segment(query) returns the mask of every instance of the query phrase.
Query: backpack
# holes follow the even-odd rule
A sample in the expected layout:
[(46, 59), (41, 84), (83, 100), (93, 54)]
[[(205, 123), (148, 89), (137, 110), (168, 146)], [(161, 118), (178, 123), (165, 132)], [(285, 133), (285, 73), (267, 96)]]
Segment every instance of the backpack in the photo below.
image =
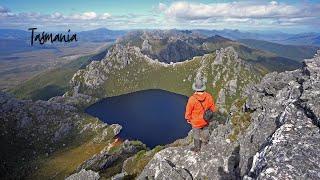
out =
[(194, 98), (196, 99), (197, 99), (197, 100), (201, 105), (201, 106), (203, 109), (204, 110), (203, 119), (207, 121), (208, 123), (213, 117), (214, 113), (210, 108), (206, 109), (204, 107), (202, 103), (203, 101), (204, 103), (205, 99), (202, 101), (198, 100), (195, 96)]

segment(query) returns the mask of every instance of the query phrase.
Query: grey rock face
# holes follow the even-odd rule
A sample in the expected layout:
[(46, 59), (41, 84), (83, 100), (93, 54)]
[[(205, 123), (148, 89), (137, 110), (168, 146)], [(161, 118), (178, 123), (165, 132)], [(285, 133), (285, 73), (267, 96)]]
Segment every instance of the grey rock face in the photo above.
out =
[(272, 73), (266, 76), (259, 85), (252, 87), (247, 93), (251, 95), (246, 103), (246, 107), (248, 111), (254, 111), (252, 115), (252, 122), (244, 136), (240, 138), (240, 154), (241, 158), (240, 162), (241, 174), (260, 179), (271, 178), (278, 178), (319, 179), (320, 174), (316, 173), (320, 168), (319, 164), (313, 163), (319, 160), (318, 150), (320, 145), (319, 142), (319, 108), (319, 103), (314, 103), (320, 101), (319, 91), (320, 89), (319, 82), (320, 67), (319, 58), (316, 57), (310, 60), (306, 60), (303, 68), (295, 71), (282, 73)]
[(217, 106), (219, 106), (219, 111), (222, 113), (226, 113), (227, 111), (225, 105), (225, 100), (226, 102), (225, 98), (226, 98), (225, 94), (225, 90), (223, 89), (219, 91), (218, 97), (216, 103)]
[(158, 179), (221, 179), (219, 178), (228, 179), (236, 178), (239, 148), (236, 144), (231, 143), (227, 140), (227, 136), (230, 131), (230, 126), (226, 126), (220, 125), (211, 133), (210, 142), (202, 147), (201, 152), (197, 153), (190, 151), (191, 146), (173, 147), (167, 148), (157, 153), (154, 157), (148, 164), (138, 178), (139, 179), (151, 178)]
[(320, 157), (318, 153), (320, 146), (320, 139), (319, 128), (313, 124), (312, 120), (306, 116), (304, 112), (296, 107), (292, 104), (286, 108), (283, 118), (284, 124), (279, 127), (266, 142), (265, 147), (255, 154), (253, 161), (253, 165), (249, 173), (251, 177), (259, 179), (277, 179), (281, 178), (288, 179), (319, 179), (320, 176), (319, 171), (320, 167), (319, 163)]
[(243, 108), (246, 112), (251, 112), (251, 123), (247, 130), (241, 134), (237, 142), (230, 142), (228, 135), (231, 130), (230, 124), (221, 125), (212, 132), (209, 144), (202, 149), (200, 153), (196, 154), (189, 151), (188, 146), (182, 147), (173, 147), (167, 148), (157, 153), (154, 157), (148, 164), (138, 178), (141, 179), (242, 179), (319, 179), (320, 141), (319, 125), (320, 97), (320, 58), (318, 54), (315, 58), (305, 61), (303, 68), (291, 72), (275, 73), (270, 73), (263, 78), (260, 84), (255, 85), (248, 88), (245, 93), (247, 100)]
[(138, 31), (130, 33), (120, 39), (116, 42), (123, 44), (127, 44), (134, 45), (141, 48), (143, 54), (147, 55), (153, 59), (157, 59), (162, 62), (168, 63), (173, 62), (181, 62), (186, 60), (191, 59), (195, 56), (199, 56), (209, 52), (207, 49), (203, 48), (204, 41), (211, 41), (205, 37), (200, 35), (173, 30), (145, 30), (143, 31)]
[(114, 165), (115, 162), (123, 162), (128, 158), (141, 150), (145, 150), (146, 146), (142, 144), (136, 144), (129, 141), (125, 141), (117, 151), (114, 151), (109, 148), (104, 149), (101, 153), (95, 155), (89, 159), (84, 162), (83, 164), (78, 167), (77, 171), (80, 171), (84, 169), (89, 169), (99, 172), (97, 171), (102, 171)]
[(142, 46), (141, 50), (144, 51), (152, 51), (152, 47), (148, 42), (148, 40), (144, 40), (142, 44)]
[(118, 174), (117, 174), (111, 177), (111, 180), (122, 180), (126, 178), (127, 174), (128, 173), (123, 172)]
[[(267, 141), (268, 137), (276, 130), (281, 123), (282, 119), (280, 118), (286, 107), (296, 101), (295, 97), (296, 98), (300, 96), (299, 84), (295, 80), (299, 75), (299, 71), (287, 73), (273, 73), (269, 74), (262, 80), (260, 84), (252, 87), (247, 91), (248, 99), (245, 105), (248, 111), (253, 111), (251, 120), (251, 124), (244, 135), (239, 138), (241, 148), (240, 152), (243, 157), (240, 162), (241, 172), (243, 175), (247, 173), (248, 167), (250, 167), (252, 161), (252, 157), (259, 149), (262, 144)], [(288, 85), (289, 81), (293, 85), (291, 86)]]
[(237, 79), (232, 79), (234, 80), (230, 80), (228, 83), (228, 85), (227, 85), (231, 95), (235, 95), (237, 90)]
[(67, 177), (66, 180), (98, 180), (100, 178), (99, 173), (95, 172), (91, 170), (84, 170), (84, 169), (79, 172), (71, 175), (72, 176)]

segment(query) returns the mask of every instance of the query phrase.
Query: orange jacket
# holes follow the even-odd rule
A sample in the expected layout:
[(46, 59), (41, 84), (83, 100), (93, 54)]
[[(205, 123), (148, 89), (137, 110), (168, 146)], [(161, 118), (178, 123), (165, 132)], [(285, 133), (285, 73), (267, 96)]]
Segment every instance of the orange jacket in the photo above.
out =
[[(208, 122), (205, 120), (203, 118), (204, 111), (207, 109), (210, 108), (214, 113), (215, 111), (215, 106), (213, 98), (209, 93), (205, 92), (195, 92), (191, 97), (190, 95), (188, 102), (186, 106), (185, 119), (195, 128), (202, 128), (208, 125)], [(204, 106), (205, 110), (203, 109), (199, 101), (202, 101), (202, 105)]]

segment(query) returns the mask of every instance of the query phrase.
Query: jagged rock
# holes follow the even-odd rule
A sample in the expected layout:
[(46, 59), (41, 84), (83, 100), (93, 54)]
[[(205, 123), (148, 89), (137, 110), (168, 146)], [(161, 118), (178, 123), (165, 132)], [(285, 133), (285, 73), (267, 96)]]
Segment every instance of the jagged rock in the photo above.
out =
[[(319, 169), (320, 153), (319, 113), (320, 91), (320, 59), (317, 54), (315, 58), (305, 61), (303, 68), (294, 71), (279, 73), (270, 73), (263, 78), (260, 84), (253, 85), (246, 90), (245, 96), (248, 97), (244, 106), (243, 110), (247, 112), (251, 112), (251, 123), (247, 129), (238, 137), (238, 141), (231, 142), (228, 135), (231, 131), (230, 124), (221, 125), (211, 133), (209, 144), (197, 154), (190, 152), (187, 147), (175, 147), (166, 148), (155, 155), (140, 175), (138, 179), (170, 179), (174, 178), (181, 179), (189, 178), (198, 179), (293, 179), (320, 179)], [(184, 172), (188, 172), (190, 176), (186, 176)]]
[(98, 172), (95, 172), (91, 170), (84, 170), (84, 169), (79, 172), (71, 175), (72, 176), (67, 177), (66, 180), (98, 180), (100, 177)]
[(223, 52), (223, 48), (221, 49), (219, 50), (221, 51), (217, 50), (216, 51), (216, 56), (215, 60), (213, 64), (215, 65), (218, 64), (222, 64), (223, 60), (224, 53)]
[(287, 107), (282, 120), (284, 122), (268, 139), (262, 147), (262, 149), (253, 157), (253, 164), (250, 170), (249, 175), (254, 178), (261, 179), (277, 179), (281, 178), (288, 179), (319, 179), (320, 176), (319, 171), (320, 166), (318, 162), (320, 161), (319, 151), (320, 147), (320, 139), (319, 128), (313, 124), (312, 119), (309, 119), (302, 110), (298, 108), (293, 104), (292, 104)]
[(143, 41), (141, 50), (144, 51), (152, 51), (152, 46), (149, 44), (147, 39)]
[[(262, 80), (260, 84), (252, 87), (248, 90), (248, 99), (245, 105), (247, 110), (253, 111), (251, 120), (251, 124), (247, 130), (243, 137), (239, 137), (240, 144), (241, 148), (240, 152), (243, 157), (240, 162), (241, 172), (243, 175), (247, 173), (248, 169), (251, 165), (252, 160), (252, 156), (258, 151), (260, 147), (275, 130), (280, 122), (278, 122), (281, 115), (284, 110), (289, 104), (294, 102), (296, 98), (300, 95), (299, 87), (299, 83), (295, 82), (295, 79), (300, 75), (296, 70), (295, 72), (281, 73), (273, 73), (269, 74)], [(287, 85), (291, 81), (292, 86)]]
[(225, 90), (223, 89), (222, 88), (219, 92), (218, 97), (216, 103), (216, 104), (219, 108), (219, 112), (224, 113), (228, 112), (227, 111), (225, 107), (225, 101), (226, 97), (225, 94)]
[(113, 132), (114, 136), (118, 135), (120, 132), (122, 128), (122, 126), (118, 124), (113, 124), (110, 126), (113, 130)]
[(237, 79), (233, 79), (233, 80), (228, 81), (227, 86), (229, 91), (231, 95), (235, 95), (237, 90)]
[(237, 167), (239, 149), (236, 144), (233, 144), (226, 140), (227, 136), (230, 132), (230, 126), (225, 126), (219, 125), (211, 134), (209, 144), (202, 147), (201, 152), (197, 153), (190, 151), (191, 146), (173, 147), (166, 148), (155, 155), (145, 168), (138, 178), (139, 179), (151, 178), (158, 179), (205, 179), (234, 178), (238, 172)]
[[(119, 163), (122, 162), (122, 163), (128, 158), (141, 150), (145, 150), (146, 148), (145, 144), (139, 143), (135, 143), (127, 140), (121, 144), (119, 149), (115, 151), (108, 148), (105, 149), (98, 154), (95, 155), (86, 161), (76, 169), (79, 171), (83, 169), (90, 169), (99, 172), (106, 170), (108, 168), (113, 166), (115, 162)], [(118, 172), (114, 172), (115, 174)]]
[(183, 61), (187, 59), (191, 59), (195, 56), (203, 55), (209, 51), (204, 49), (202, 45), (203, 41), (205, 41), (206, 37), (194, 34), (189, 34), (181, 31), (171, 30), (146, 30), (142, 31), (137, 31), (129, 33), (116, 42), (125, 45), (132, 45), (133, 44), (138, 47), (141, 47), (143, 53), (153, 59), (159, 59), (159, 61), (167, 63), (175, 62), (179, 62)]
[(250, 95), (246, 103), (246, 109), (250, 111), (254, 111), (252, 115), (252, 122), (245, 134), (239, 138), (241, 147), (240, 154), (241, 158), (240, 162), (241, 174), (250, 176), (259, 179), (272, 178), (276, 179), (281, 177), (286, 178), (304, 178), (318, 179), (320, 175), (314, 172), (319, 170), (320, 166), (313, 163), (319, 160), (317, 149), (319, 149), (319, 114), (313, 112), (319, 111), (319, 103), (313, 103), (320, 101), (319, 90), (319, 68), (320, 66), (319, 59), (315, 58), (310, 60), (305, 60), (305, 66), (301, 69), (289, 72), (268, 74), (259, 85), (253, 86), (248, 92)]
[(123, 172), (118, 174), (117, 174), (111, 177), (111, 180), (121, 180), (125, 179), (125, 178), (127, 175), (127, 173)]

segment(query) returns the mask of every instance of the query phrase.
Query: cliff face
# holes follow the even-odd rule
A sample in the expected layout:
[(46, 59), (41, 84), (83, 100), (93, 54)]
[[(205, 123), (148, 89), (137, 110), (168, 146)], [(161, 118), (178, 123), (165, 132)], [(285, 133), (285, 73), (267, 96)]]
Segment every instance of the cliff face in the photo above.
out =
[(160, 179), (218, 179), (220, 178), (231, 179), (236, 176), (235, 168), (238, 161), (237, 153), (239, 153), (239, 149), (236, 144), (231, 143), (227, 140), (228, 134), (232, 131), (230, 126), (219, 125), (216, 129), (210, 128), (212, 131), (209, 143), (205, 146), (203, 146), (200, 153), (196, 154), (189, 150), (191, 145), (176, 147), (169, 147), (157, 153), (144, 169), (138, 178), (139, 179), (151, 178)]
[(242, 158), (240, 162), (240, 167), (242, 175), (246, 174), (250, 177), (261, 179), (270, 178), (286, 178), (319, 179), (319, 163), (320, 157), (318, 152), (320, 145), (319, 123), (320, 119), (320, 107), (319, 103), (320, 99), (320, 51), (315, 58), (309, 60), (305, 60), (303, 68), (295, 71), (287, 72), (278, 74), (274, 73), (267, 75), (260, 84), (249, 89), (247, 93), (251, 94), (246, 104), (246, 110), (253, 111), (252, 118), (252, 122), (244, 136), (240, 138), (240, 154)]
[[(0, 154), (0, 176), (3, 178), (14, 179), (23, 177), (27, 177), (39, 169), (41, 169), (41, 165), (38, 160), (45, 159), (53, 156), (58, 151), (63, 150), (67, 151), (74, 146), (80, 146), (93, 138), (96, 144), (110, 140), (118, 133), (119, 125), (108, 126), (102, 123), (97, 119), (80, 112), (74, 107), (69, 105), (44, 101), (18, 100), (5, 93), (0, 92), (0, 97), (0, 147), (1, 145)], [(48, 178), (51, 174), (46, 174)], [(58, 170), (53, 167), (52, 170)], [(61, 172), (55, 172), (56, 175)], [(66, 163), (64, 166), (68, 166)]]
[(153, 59), (157, 59), (162, 62), (168, 63), (173, 62), (181, 62), (186, 60), (191, 59), (195, 56), (199, 56), (209, 53), (202, 45), (206, 40), (205, 36), (199, 34), (195, 34), (177, 30), (147, 30), (143, 31), (133, 31), (118, 39), (117, 43), (125, 44), (129, 44), (141, 48), (142, 53), (148, 56)]
[(318, 172), (320, 168), (319, 162), (320, 158), (319, 152), (320, 142), (319, 126), (320, 120), (320, 106), (318, 102), (320, 101), (320, 51), (315, 58), (309, 60), (305, 60), (303, 68), (294, 71), (279, 73), (271, 73), (264, 77), (260, 84), (249, 87), (246, 91), (247, 100), (243, 106), (243, 111), (249, 113), (251, 117), (251, 123), (247, 129), (240, 135), (237, 141), (230, 141), (228, 134), (231, 132), (230, 124), (220, 125), (212, 131), (209, 144), (202, 147), (201, 152), (197, 154), (190, 151), (188, 146), (173, 147), (165, 149), (156, 154), (148, 164), (140, 175), (139, 179), (149, 178), (162, 179), (243, 179), (267, 179), (265, 178), (277, 179), (281, 178), (290, 179), (298, 178), (305, 179), (319, 179), (320, 175)]

